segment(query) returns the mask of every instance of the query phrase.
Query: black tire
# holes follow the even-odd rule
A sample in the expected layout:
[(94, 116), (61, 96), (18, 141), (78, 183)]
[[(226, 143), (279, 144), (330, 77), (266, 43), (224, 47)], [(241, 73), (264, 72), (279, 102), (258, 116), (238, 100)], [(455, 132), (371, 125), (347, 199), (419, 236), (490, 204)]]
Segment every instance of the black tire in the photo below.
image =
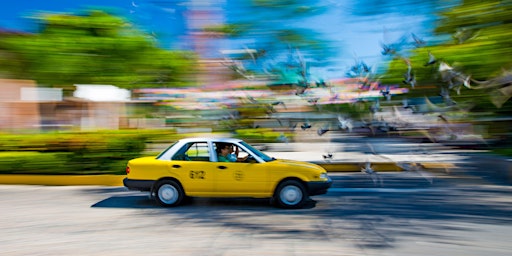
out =
[(277, 206), (282, 208), (293, 209), (302, 208), (309, 197), (306, 190), (304, 186), (301, 182), (294, 180), (288, 180), (280, 183), (277, 187), (274, 193), (274, 202), (277, 203)]
[(158, 203), (162, 206), (167, 207), (173, 207), (179, 205), (182, 201), (184, 197), (184, 193), (182, 188), (177, 182), (170, 180), (165, 180), (158, 183), (155, 190), (155, 198)]

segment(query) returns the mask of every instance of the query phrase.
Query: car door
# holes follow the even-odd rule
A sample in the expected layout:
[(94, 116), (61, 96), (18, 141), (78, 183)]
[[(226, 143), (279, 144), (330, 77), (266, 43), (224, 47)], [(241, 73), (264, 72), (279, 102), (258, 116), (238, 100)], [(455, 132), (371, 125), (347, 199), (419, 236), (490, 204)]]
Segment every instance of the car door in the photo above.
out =
[(168, 164), (168, 169), (171, 173), (175, 172), (180, 174), (180, 182), (181, 182), (186, 194), (190, 196), (202, 196), (211, 194), (214, 189), (214, 178), (211, 166), (212, 162), (210, 162), (210, 150), (207, 142), (190, 142), (192, 143), (185, 144), (182, 149), (178, 150), (171, 160)]
[(265, 163), (227, 162), (215, 162), (214, 183), (215, 193), (221, 196), (235, 196), (265, 197), (269, 195), (270, 191), (270, 185), (268, 181), (269, 174)]

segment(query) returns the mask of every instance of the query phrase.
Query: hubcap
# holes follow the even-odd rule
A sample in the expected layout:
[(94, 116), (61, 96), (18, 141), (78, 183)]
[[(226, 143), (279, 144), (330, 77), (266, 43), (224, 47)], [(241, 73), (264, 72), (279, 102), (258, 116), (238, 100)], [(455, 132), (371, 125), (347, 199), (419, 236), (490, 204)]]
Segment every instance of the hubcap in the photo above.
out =
[(282, 202), (288, 205), (294, 205), (298, 203), (302, 200), (302, 192), (299, 188), (295, 186), (290, 185), (283, 188), (280, 193), (280, 197)]
[(161, 201), (167, 204), (171, 204), (175, 203), (178, 199), (179, 193), (177, 189), (173, 186), (168, 184), (165, 184), (161, 186), (158, 191), (158, 196)]

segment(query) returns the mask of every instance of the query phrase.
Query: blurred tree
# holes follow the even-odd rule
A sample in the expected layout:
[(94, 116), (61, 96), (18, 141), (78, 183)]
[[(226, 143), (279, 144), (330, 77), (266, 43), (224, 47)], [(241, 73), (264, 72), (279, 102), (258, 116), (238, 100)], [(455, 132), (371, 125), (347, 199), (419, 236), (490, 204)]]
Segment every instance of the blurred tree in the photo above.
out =
[(101, 11), (91, 10), (82, 15), (58, 14), (41, 14), (33, 18), (39, 23), (40, 32), (30, 35), (4, 34), (0, 37), (0, 52), (10, 60), (0, 65), (3, 75), (11, 78), (32, 79), (47, 86), (64, 87), (75, 84), (112, 84), (123, 88), (158, 87), (177, 87), (191, 85), (197, 58), (192, 52), (170, 51), (157, 48), (153, 39), (135, 28), (123, 19)]
[(317, 1), (307, 0), (253, 0), (251, 1), (231, 1), (227, 9), (227, 20), (225, 24), (206, 26), (204, 30), (230, 39), (233, 44), (244, 50), (231, 54), (224, 55), (231, 63), (235, 63), (230, 67), (243, 77), (250, 79), (271, 79), (279, 83), (294, 84), (306, 87), (311, 81), (309, 71), (311, 67), (327, 66), (329, 58), (335, 57), (336, 53), (329, 46), (329, 42), (311, 28), (313, 27), (305, 21), (324, 12), (328, 8)]
[(405, 51), (394, 53), (387, 72), (381, 81), (386, 84), (400, 84), (411, 87), (407, 82), (408, 67), (412, 67), (410, 73), (416, 81), (415, 87), (410, 90), (409, 97), (418, 97), (438, 95), (446, 98), (447, 94), (456, 102), (463, 101), (476, 104), (473, 110), (480, 111), (495, 111), (509, 114), (511, 102), (507, 102), (511, 95), (507, 88), (512, 82), (512, 40), (512, 1), (487, 1), (465, 0), (458, 5), (439, 13), (440, 17), (438, 24), (434, 31), (439, 41), (435, 42), (426, 42), (425, 46), (415, 47), (410, 47)]

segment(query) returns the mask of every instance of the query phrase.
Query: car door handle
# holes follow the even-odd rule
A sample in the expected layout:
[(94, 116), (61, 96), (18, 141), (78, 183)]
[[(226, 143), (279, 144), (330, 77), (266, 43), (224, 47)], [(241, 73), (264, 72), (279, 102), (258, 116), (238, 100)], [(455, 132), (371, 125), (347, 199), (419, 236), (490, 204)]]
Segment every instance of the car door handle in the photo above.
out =
[(181, 166), (179, 165), (172, 165), (173, 168), (181, 168)]
[(227, 167), (225, 166), (219, 166), (216, 168), (221, 169), (227, 169)]

